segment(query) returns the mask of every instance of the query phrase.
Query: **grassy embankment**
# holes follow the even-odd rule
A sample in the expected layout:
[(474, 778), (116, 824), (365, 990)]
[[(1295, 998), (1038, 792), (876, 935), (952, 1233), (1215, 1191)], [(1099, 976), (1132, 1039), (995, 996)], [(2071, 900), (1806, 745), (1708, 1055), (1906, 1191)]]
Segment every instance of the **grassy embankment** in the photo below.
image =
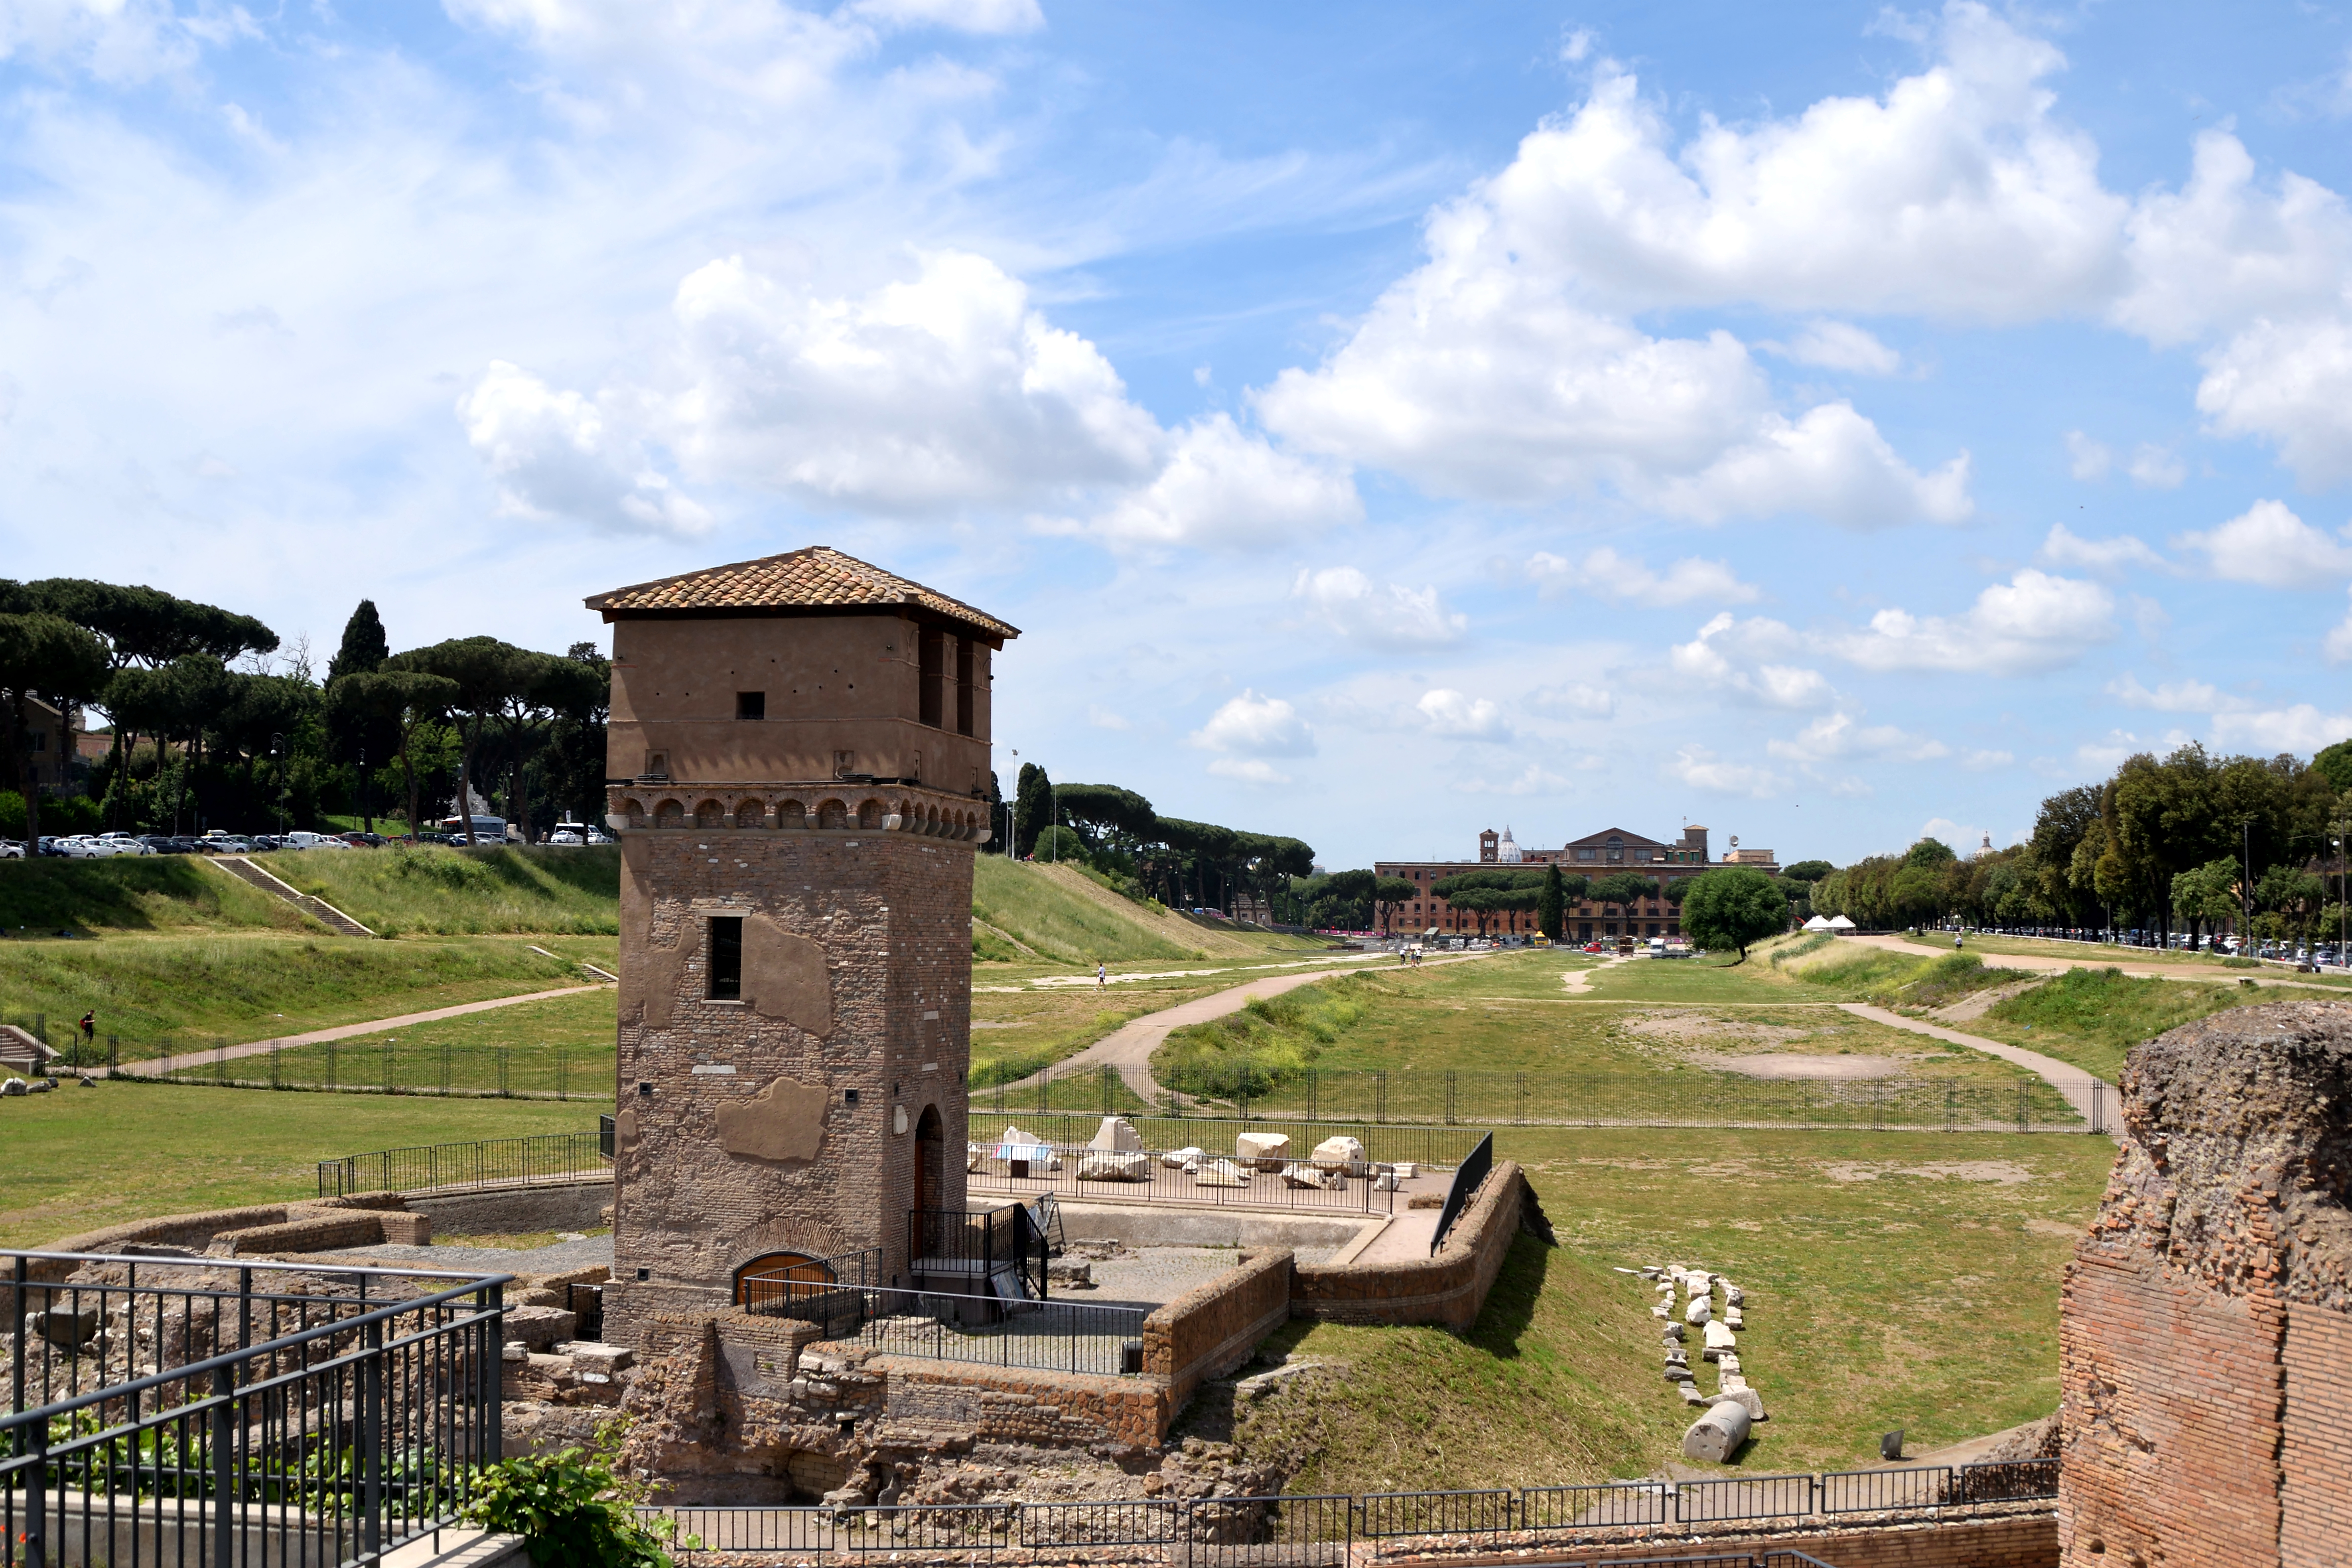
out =
[(1202, 1086), (1227, 1099), (1246, 1072), (1254, 1103), (1270, 1110), (1305, 1106), (1310, 1066), (1316, 1106), (1324, 1114), (1371, 1113), (1376, 1103), (1391, 1116), (1442, 1115), (1448, 1100), (1461, 1120), (1733, 1120), (1872, 1122), (1882, 1116), (1931, 1121), (2012, 1118), (2021, 1084), (2035, 1120), (2063, 1122), (2073, 1116), (2049, 1085), (2000, 1059), (1842, 1013), (1834, 1004), (1917, 984), (1877, 968), (1815, 975), (1753, 962), (1735, 967), (1641, 960), (1595, 969), (1579, 954), (1510, 952), (1466, 964), (1411, 970), (1381, 969), (1305, 986), (1223, 1018), (1174, 1032), (1153, 1058), (1160, 1081)]
[(593, 1106), (520, 1100), (378, 1099), (121, 1083), (0, 1100), (0, 1246), (33, 1246), (110, 1224), (152, 1215), (316, 1195), (315, 1162), (381, 1148), (594, 1129)]
[(1874, 1464), (1877, 1433), (1901, 1426), (1914, 1453), (2044, 1415), (2057, 1405), (2059, 1270), (2097, 1202), (2114, 1151), (2104, 1138), (1715, 1131), (1665, 1146), (1655, 1132), (1512, 1128), (1497, 1136), (1498, 1153), (1524, 1162), (1560, 1238), (1556, 1249), (1519, 1237), (1480, 1321), (1469, 1332), (1291, 1323), (1267, 1348), (1344, 1363), (1337, 1375), (1307, 1377), (1235, 1414), (1228, 1395), (1204, 1394), (1188, 1419), (1204, 1436), (1237, 1431), (1251, 1451), (1288, 1458), (1294, 1491), (1412, 1490), (1592, 1482), (1653, 1473), (1674, 1459), (1689, 1413), (1664, 1381), (1648, 1286), (1611, 1269), (1673, 1260), (1720, 1269), (1742, 1284), (1748, 1297), (1742, 1369), (1772, 1412), (1741, 1462), (1752, 1473)]

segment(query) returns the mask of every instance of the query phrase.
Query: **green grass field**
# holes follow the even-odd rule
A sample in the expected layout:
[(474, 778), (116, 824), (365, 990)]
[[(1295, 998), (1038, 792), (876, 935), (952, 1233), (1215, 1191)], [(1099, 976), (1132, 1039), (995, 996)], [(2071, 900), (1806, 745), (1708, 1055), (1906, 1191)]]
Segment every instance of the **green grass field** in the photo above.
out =
[[(2045, 1415), (2058, 1405), (2058, 1294), (2062, 1265), (2096, 1205), (2115, 1149), (2096, 1137), (1718, 1131), (1672, 1142), (1643, 1131), (1506, 1129), (1497, 1153), (1526, 1163), (1561, 1245), (1517, 1239), (1482, 1318), (1469, 1332), (1291, 1323), (1267, 1348), (1342, 1363), (1336, 1375), (1306, 1378), (1236, 1412), (1229, 1395), (1203, 1394), (1188, 1413), (1188, 1428), (1212, 1437), (1237, 1435), (1249, 1453), (1286, 1460), (1297, 1492), (1441, 1489), (1593, 1482), (1659, 1472), (1692, 1417), (1661, 1373), (1660, 1337), (1646, 1283), (1611, 1269), (1675, 1261), (1726, 1272), (1748, 1292), (1741, 1365), (1771, 1413), (1740, 1463), (1751, 1474), (1874, 1464), (1877, 1434), (1899, 1426), (1916, 1453)], [(1705, 1388), (1715, 1378), (1692, 1357)]]
[(2130, 1047), (2179, 1026), (2228, 1008), (2298, 999), (2304, 994), (2291, 990), (2242, 987), (2234, 983), (2194, 984), (2155, 978), (2135, 979), (2110, 969), (2077, 968), (1999, 1003), (1967, 1026), (1970, 1031), (2041, 1052), (2082, 1068), (2111, 1082), (2116, 1080)]
[(247, 1041), (479, 1000), (576, 984), (588, 978), (567, 956), (548, 958), (517, 939), (418, 940), (392, 942), (328, 936), (293, 937), (225, 933), (209, 936), (10, 942), (0, 945), (0, 1022), (47, 1015), (52, 1044), (63, 1048), (67, 1028), (87, 1010), (95, 1010), (99, 1036), (117, 1035), (125, 1060), (158, 1055), (164, 1041), (180, 1050)]
[(316, 1195), (316, 1161), (391, 1147), (594, 1129), (594, 1106), (520, 1100), (357, 1097), (123, 1083), (0, 1100), (0, 1246), (29, 1247), (114, 1223), (152, 1215)]
[(394, 846), (369, 851), (319, 851), (266, 856), (259, 862), (279, 879), (342, 910), (381, 934), (462, 935), (514, 932), (617, 935), (619, 858), (618, 847), (516, 847), (463, 851), (435, 846)]
[(58, 929), (185, 934), (209, 931), (318, 931), (324, 930), (285, 900), (263, 892), (194, 857), (171, 856), (91, 860), (53, 859), (0, 862), (0, 932), (52, 933)]
[(274, 1071), (280, 1085), (414, 1094), (439, 1092), (556, 1095), (608, 1104), (614, 1095), (616, 1066), (617, 994), (614, 987), (599, 986), (592, 990), (335, 1041), (283, 1049), (273, 1065), (267, 1058), (237, 1058), (219, 1067), (202, 1063), (177, 1075), (200, 1081), (220, 1073), (237, 1080), (269, 1081)]

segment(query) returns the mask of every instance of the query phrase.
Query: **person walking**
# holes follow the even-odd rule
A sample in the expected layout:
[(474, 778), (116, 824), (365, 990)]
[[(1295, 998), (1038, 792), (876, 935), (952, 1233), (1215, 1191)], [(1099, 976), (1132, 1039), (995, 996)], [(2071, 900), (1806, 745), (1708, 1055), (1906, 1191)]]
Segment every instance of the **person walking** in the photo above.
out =
[(79, 1026), (85, 1044), (94, 1044), (95, 1026), (94, 1010), (86, 1012), (80, 1020)]
[(1097, 973), (1097, 991), (1101, 992), (1107, 988), (1107, 964), (1098, 961)]

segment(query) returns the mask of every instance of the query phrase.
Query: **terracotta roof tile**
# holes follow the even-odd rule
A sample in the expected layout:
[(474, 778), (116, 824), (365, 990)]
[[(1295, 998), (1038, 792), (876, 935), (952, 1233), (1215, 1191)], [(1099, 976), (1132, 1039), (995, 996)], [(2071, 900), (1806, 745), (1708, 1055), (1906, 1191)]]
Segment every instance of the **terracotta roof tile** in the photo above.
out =
[(913, 605), (1003, 640), (1018, 637), (1018, 629), (953, 598), (827, 547), (817, 546), (750, 561), (723, 565), (610, 591), (586, 599), (586, 606), (607, 615), (684, 611), (762, 610)]

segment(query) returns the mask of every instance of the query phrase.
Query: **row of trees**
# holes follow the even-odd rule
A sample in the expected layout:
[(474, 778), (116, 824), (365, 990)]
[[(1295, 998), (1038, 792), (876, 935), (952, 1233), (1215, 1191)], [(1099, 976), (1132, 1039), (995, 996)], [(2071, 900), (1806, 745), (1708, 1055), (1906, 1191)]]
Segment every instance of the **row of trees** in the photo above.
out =
[(1314, 850), (1301, 840), (1159, 815), (1146, 797), (1116, 785), (1053, 784), (1044, 768), (1024, 763), (1017, 777), (1010, 854), (1044, 859), (1076, 859), (1129, 887), (1129, 891), (1177, 907), (1229, 908), (1237, 892), (1265, 898), (1278, 921), (1307, 923), (1322, 891), (1301, 897), (1293, 883), (1312, 875)]
[(1818, 879), (1810, 900), (1814, 910), (1873, 927), (1926, 923), (1949, 918), (1991, 926), (2123, 927), (2199, 937), (2224, 924), (2269, 937), (2308, 939), (2315, 929), (2335, 930), (2344, 919), (2339, 849), (2352, 816), (2352, 741), (2325, 749), (2307, 763), (2294, 757), (2214, 756), (2194, 742), (2160, 758), (2144, 752), (2126, 759), (2107, 781), (2065, 790), (2042, 801), (2030, 840), (1965, 861), (1941, 842), (1925, 838), (1899, 856), (1875, 856)]
[(29, 776), (30, 703), (95, 710), (110, 723), (111, 742), (79, 800), (49, 802), (81, 826), (153, 831), (198, 821), (225, 826), (311, 825), (324, 813), (359, 813), (373, 826), (373, 801), (391, 792), (404, 797), (412, 830), (440, 800), (503, 795), (506, 816), (529, 831), (548, 811), (600, 811), (610, 668), (591, 643), (560, 656), (533, 652), (488, 637), (461, 637), (394, 655), (373, 602), (359, 605), (321, 680), (302, 642), (278, 659), (279, 637), (257, 619), (145, 587), (77, 579), (0, 584), (0, 778), (24, 804), (26, 834), (39, 835), (44, 800)]

